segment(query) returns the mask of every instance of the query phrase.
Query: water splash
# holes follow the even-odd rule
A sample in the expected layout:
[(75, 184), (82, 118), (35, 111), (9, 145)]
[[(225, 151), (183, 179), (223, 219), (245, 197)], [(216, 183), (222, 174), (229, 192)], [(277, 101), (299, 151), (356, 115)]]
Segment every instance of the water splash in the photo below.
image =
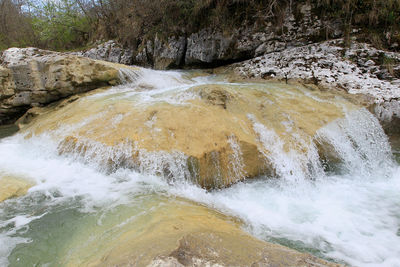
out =
[[(293, 140), (297, 141), (297, 144), (303, 146), (300, 150), (292, 149), (286, 152), (284, 148), (285, 144), (284, 141), (276, 134), (274, 130), (268, 128), (264, 125), (258, 122), (256, 118), (250, 114), (248, 116), (253, 123), (253, 128), (258, 136), (261, 145), (260, 150), (269, 163), (272, 163), (277, 176), (292, 182), (304, 180), (308, 178), (314, 178), (317, 173), (322, 174), (321, 167), (319, 159), (316, 155), (316, 149), (314, 144), (307, 145), (305, 141), (295, 134), (293, 134)], [(306, 151), (302, 153), (298, 151)]]
[(331, 163), (337, 162), (340, 166), (339, 168), (343, 172), (355, 174), (360, 174), (365, 177), (369, 177), (377, 171), (383, 171), (393, 168), (393, 163), (391, 149), (388, 139), (378, 121), (371, 113), (364, 109), (347, 112), (344, 118), (336, 121), (324, 127), (317, 132), (316, 137), (317, 142), (323, 145), (324, 149), (324, 157), (330, 159)]

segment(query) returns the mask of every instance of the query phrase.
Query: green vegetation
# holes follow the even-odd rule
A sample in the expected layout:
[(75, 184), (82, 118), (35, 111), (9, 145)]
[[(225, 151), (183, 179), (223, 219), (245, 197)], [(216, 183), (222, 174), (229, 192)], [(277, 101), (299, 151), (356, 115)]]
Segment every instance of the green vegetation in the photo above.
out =
[[(235, 26), (247, 24), (262, 27), (268, 20), (278, 26), (282, 24), (287, 6), (294, 11), (296, 19), (301, 20), (301, 13), (296, 11), (305, 0), (162, 0), (155, 1), (150, 0), (0, 0), (0, 50), (13, 46), (34, 46), (57, 50), (69, 50), (85, 46), (98, 40), (117, 39), (124, 44), (137, 47), (147, 39), (153, 39), (156, 33), (161, 38), (176, 35), (184, 36), (206, 27), (218, 28), (227, 33), (235, 29)], [(342, 25), (345, 39), (349, 43), (353, 28), (362, 28), (359, 37), (381, 48), (399, 41), (400, 19), (400, 0), (311, 0), (314, 14), (320, 17), (323, 22), (334, 21)], [(320, 39), (329, 38), (332, 27), (327, 23), (322, 25), (325, 30), (325, 34), (321, 34)], [(276, 29), (282, 31), (281, 27)]]
[(91, 28), (89, 18), (82, 13), (75, 1), (69, 0), (60, 0), (58, 1), (48, 1), (40, 5), (34, 7), (34, 9), (37, 13), (32, 17), (32, 25), (39, 42), (42, 46), (58, 50), (61, 49), (70, 49), (79, 46), (83, 43), (87, 42)]
[(384, 48), (386, 42), (386, 46), (396, 41), (396, 37), (400, 28), (400, 0), (316, 0), (317, 3), (315, 12), (324, 20), (333, 19), (339, 20), (342, 24), (344, 29), (344, 37), (348, 45), (349, 42), (352, 28), (360, 28), (363, 30), (359, 37), (365, 41), (379, 48)]

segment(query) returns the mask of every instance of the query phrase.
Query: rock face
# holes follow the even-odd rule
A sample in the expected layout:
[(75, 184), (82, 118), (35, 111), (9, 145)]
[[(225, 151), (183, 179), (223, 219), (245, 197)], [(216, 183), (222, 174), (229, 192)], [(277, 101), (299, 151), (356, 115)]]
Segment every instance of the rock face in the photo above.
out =
[[(147, 91), (133, 93), (128, 91), (126, 97), (122, 94), (113, 96), (112, 92), (99, 99), (92, 97), (81, 98), (69, 104), (37, 117), (23, 130), (31, 134), (39, 134), (60, 128), (60, 121), (71, 130), (55, 131), (54, 141), (58, 143), (60, 153), (75, 155), (107, 167), (109, 172), (121, 167), (137, 169), (141, 172), (164, 177), (170, 181), (187, 180), (200, 184), (203, 188), (216, 188), (228, 186), (239, 181), (264, 174), (275, 176), (291, 175), (292, 171), (285, 166), (274, 156), (281, 153), (289, 158), (297, 151), (305, 158), (296, 158), (295, 162), (298, 173), (310, 174), (309, 160), (306, 155), (309, 149), (310, 139), (315, 135), (316, 131), (328, 123), (343, 116), (342, 104), (350, 109), (358, 108), (345, 101), (335, 100), (335, 95), (327, 93), (313, 92), (301, 86), (286, 87), (282, 84), (272, 84), (226, 85), (213, 84), (192, 87), (178, 93), (174, 90), (147, 98)], [(314, 95), (316, 99), (310, 98), (308, 94)], [(322, 103), (317, 99), (327, 99)]]
[(367, 105), (380, 121), (388, 134), (400, 134), (400, 120), (400, 54), (379, 50), (365, 44), (353, 42), (352, 47), (348, 49), (343, 48), (341, 39), (294, 48), (287, 49), (281, 52), (272, 53), (241, 63), (232, 66), (235, 74), (247, 78), (256, 78), (286, 81), (294, 80), (316, 85), (322, 89), (343, 90), (351, 94), (358, 95), (358, 101)]
[(317, 39), (321, 39), (321, 35), (327, 37), (338, 37), (342, 35), (340, 24), (329, 22), (331, 32), (326, 36), (325, 31), (322, 27), (323, 23), (317, 17), (312, 14), (312, 5), (306, 2), (297, 4), (295, 8), (287, 7), (282, 16), (283, 20), (279, 25), (271, 22), (275, 20), (267, 16), (261, 19), (266, 23), (250, 25), (244, 24), (236, 29), (224, 30), (210, 27), (185, 36), (172, 36), (162, 39), (157, 35), (151, 40), (146, 39), (137, 47), (125, 49), (114, 41), (109, 41), (94, 48), (80, 54), (87, 57), (125, 64), (133, 64), (160, 69), (166, 69), (186, 67), (213, 67), (247, 59), (267, 53), (281, 51), (289, 47), (293, 47), (312, 43)]
[[(321, 266), (339, 267), (339, 264), (330, 263), (305, 253), (301, 253), (279, 245), (269, 243), (256, 239), (240, 229), (240, 224), (233, 219), (201, 206), (180, 199), (176, 200), (161, 200), (162, 205), (153, 206), (147, 211), (145, 216), (136, 216), (115, 228), (107, 229), (102, 232), (112, 232), (112, 235), (102, 235), (103, 240), (88, 237), (88, 233), (97, 232), (92, 229), (81, 229), (83, 237), (76, 235), (76, 240), (71, 243), (78, 247), (63, 254), (65, 259), (59, 261), (64, 266), (176, 266), (244, 266)], [(67, 248), (70, 241), (67, 240)]]
[(133, 51), (129, 49), (124, 49), (122, 46), (111, 40), (111, 41), (106, 42), (84, 52), (70, 53), (75, 55), (87, 57), (93, 59), (107, 61), (114, 63), (119, 63), (128, 65), (132, 65), (133, 61)]
[(119, 80), (118, 71), (119, 67), (106, 62), (95, 61), (90, 59), (59, 53), (30, 48), (21, 49), (15, 48), (10, 48), (2, 53), (0, 60), (0, 124), (11, 122), (15, 120), (31, 107), (44, 105), (75, 94), (91, 90), (103, 86), (116, 84)]

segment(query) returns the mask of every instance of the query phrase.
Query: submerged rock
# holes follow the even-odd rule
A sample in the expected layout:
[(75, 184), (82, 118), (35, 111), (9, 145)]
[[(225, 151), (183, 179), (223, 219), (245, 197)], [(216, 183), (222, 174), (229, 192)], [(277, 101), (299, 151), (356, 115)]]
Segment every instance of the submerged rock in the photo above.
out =
[(106, 62), (96, 61), (86, 58), (65, 54), (31, 48), (10, 48), (2, 53), (0, 60), (1, 64), (0, 69), (0, 124), (14, 121), (27, 110), (32, 107), (44, 105), (75, 94), (95, 89), (103, 86), (116, 84), (119, 80), (119, 76), (118, 71), (120, 67)]
[[(73, 234), (70, 240), (66, 240), (65, 248), (72, 247), (69, 253), (65, 253), (59, 263), (66, 266), (204, 266), (340, 266), (288, 248), (256, 239), (240, 229), (240, 222), (205, 207), (179, 199), (166, 200), (161, 198), (161, 204), (153, 205), (143, 213), (135, 216), (121, 224), (115, 225), (106, 217), (102, 219), (103, 223), (94, 227), (94, 229), (86, 229), (85, 225), (78, 227), (78, 232)], [(105, 232), (113, 234), (96, 236), (92, 234)], [(90, 232), (91, 238), (86, 238)], [(146, 207), (150, 204), (142, 203)], [(102, 228), (101, 232), (96, 228)]]

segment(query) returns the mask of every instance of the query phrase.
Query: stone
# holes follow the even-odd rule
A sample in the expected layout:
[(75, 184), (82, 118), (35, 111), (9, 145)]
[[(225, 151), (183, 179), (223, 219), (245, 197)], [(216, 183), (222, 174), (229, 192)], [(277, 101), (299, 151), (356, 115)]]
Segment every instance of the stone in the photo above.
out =
[(399, 135), (400, 137), (400, 100), (396, 99), (391, 99), (390, 101), (386, 101), (382, 103), (376, 104), (375, 105), (373, 109), (374, 115), (375, 113), (381, 123), (387, 134), (391, 136), (394, 135)]
[[(257, 22), (251, 23), (244, 21), (242, 25), (223, 30), (217, 27), (207, 27), (194, 32), (177, 35), (166, 36), (162, 38), (157, 34), (151, 37), (140, 37), (143, 41), (136, 47), (124, 46), (113, 40), (108, 41), (93, 48), (77, 54), (91, 58), (125, 64), (132, 64), (159, 69), (168, 69), (190, 67), (197, 67), (208, 68), (245, 60), (268, 53), (281, 51), (287, 47), (302, 46), (319, 40), (323, 38), (339, 38), (342, 34), (342, 26), (340, 20), (323, 22), (311, 12), (315, 6), (308, 1), (300, 3), (293, 3), (282, 10), (282, 25), (276, 25), (275, 18), (263, 13), (258, 14), (259, 18)], [(330, 25), (329, 32), (325, 32), (321, 27), (322, 24)]]
[(33, 183), (23, 179), (8, 175), (0, 175), (0, 202), (2, 202), (10, 198), (19, 197), (25, 195), (29, 189), (29, 188), (33, 186)]
[(119, 70), (121, 66), (72, 55), (31, 48), (11, 48), (4, 51), (0, 60), (1, 64), (0, 69), (0, 124), (13, 122), (27, 110), (31, 107), (45, 105), (69, 96), (98, 88), (103, 86), (114, 85), (119, 82)]
[[(43, 116), (39, 115), (32, 124), (28, 124), (23, 130), (36, 135), (59, 128), (60, 120), (64, 126), (78, 124), (85, 119), (86, 123), (79, 127), (68, 127), (74, 130), (60, 132), (54, 137), (59, 143), (59, 153), (64, 154), (79, 154), (98, 163), (111, 171), (121, 167), (135, 169), (141, 172), (165, 177), (168, 181), (185, 180), (194, 182), (208, 189), (225, 187), (246, 179), (263, 175), (276, 176), (277, 167), (268, 157), (276, 149), (289, 150), (294, 148), (307, 151), (306, 140), (315, 135), (316, 131), (328, 123), (344, 116), (342, 109), (335, 105), (314, 100), (292, 86), (286, 87), (282, 84), (274, 84), (272, 88), (282, 88), (282, 90), (266, 90), (261, 86), (258, 91), (256, 85), (237, 87), (233, 85), (223, 85), (214, 84), (194, 87), (187, 92), (191, 97), (183, 103), (177, 104), (154, 100), (148, 103), (142, 103), (135, 100), (111, 99), (100, 103), (92, 98), (81, 98), (58, 109), (53, 109)], [(274, 132), (284, 145), (280, 148), (268, 147), (263, 143), (257, 128), (258, 122)], [(336, 95), (310, 91), (321, 99), (335, 99)], [(287, 126), (284, 122), (290, 124), (291, 129), (296, 132), (299, 139), (287, 134)], [(359, 108), (346, 102), (342, 103), (350, 109)], [(292, 91), (297, 97), (293, 100), (291, 94), (283, 92)], [(180, 98), (172, 93), (167, 98)], [(283, 98), (290, 98), (287, 102), (277, 100)]]
[[(347, 92), (352, 100), (369, 108), (380, 121), (387, 134), (396, 134), (400, 132), (398, 127), (400, 117), (398, 109), (398, 99), (400, 99), (400, 80), (397, 73), (400, 63), (400, 54), (376, 49), (369, 45), (353, 41), (352, 47), (348, 49), (342, 48), (343, 40), (339, 39), (304, 46), (288, 48), (280, 52), (272, 53), (224, 68), (229, 72), (232, 68), (235, 75), (253, 79), (269, 79), (283, 81), (299, 81), (303, 83), (310, 83), (316, 85), (322, 90), (342, 91)], [(390, 58), (394, 65), (392, 73), (375, 62), (381, 62), (383, 58)]]
[(226, 36), (221, 32), (214, 32), (210, 29), (204, 29), (199, 32), (192, 34), (188, 37), (187, 49), (185, 57), (185, 64), (188, 66), (196, 66), (209, 65), (216, 61), (222, 61), (226, 60), (231, 59), (231, 52), (230, 48), (234, 45), (232, 36)]
[[(112, 235), (101, 235), (110, 237), (100, 243), (98, 238), (89, 238), (87, 235), (96, 231), (85, 229), (85, 225), (81, 226), (82, 236), (77, 234), (65, 243), (67, 251), (59, 262), (64, 266), (169, 266), (173, 267), (192, 266), (270, 266), (317, 266), (340, 267), (341, 265), (328, 262), (305, 253), (301, 253), (285, 247), (256, 239), (243, 231), (240, 227), (241, 223), (233, 218), (223, 215), (204, 206), (197, 205), (181, 199), (171, 200), (163, 199), (159, 205), (154, 205), (146, 211), (146, 216), (136, 216), (111, 230)], [(70, 245), (75, 250), (68, 250)], [(100, 244), (106, 241), (105, 245)]]
[(156, 35), (154, 50), (153, 54), (154, 64), (154, 69), (164, 69), (179, 68), (184, 63), (183, 60), (185, 55), (186, 43), (186, 38), (182, 37), (177, 38), (173, 37), (168, 38), (168, 42), (164, 43), (159, 40)]
[(5, 98), (11, 97), (14, 93), (15, 89), (15, 84), (12, 78), (11, 71), (8, 69), (1, 66), (0, 67), (0, 101)]

